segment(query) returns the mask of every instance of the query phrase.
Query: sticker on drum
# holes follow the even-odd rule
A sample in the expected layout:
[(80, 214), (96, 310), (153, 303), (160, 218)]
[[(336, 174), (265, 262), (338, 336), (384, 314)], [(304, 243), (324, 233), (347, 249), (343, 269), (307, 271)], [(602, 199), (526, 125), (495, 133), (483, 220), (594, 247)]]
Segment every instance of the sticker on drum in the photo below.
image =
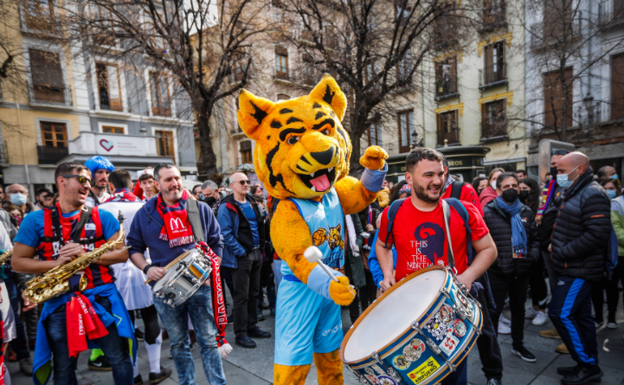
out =
[(402, 355), (397, 355), (392, 359), (393, 366), (399, 370), (407, 370), (411, 364), (411, 360), (406, 359), (406, 357)]
[(415, 385), (425, 380), (436, 372), (440, 368), (440, 364), (432, 357), (430, 357), (420, 365), (414, 370), (408, 374), (408, 378), (409, 377)]
[(439, 312), (440, 316), (440, 319), (445, 323), (449, 323), (452, 321), (454, 317), (453, 312), (450, 306), (445, 304), (443, 305), (442, 305)]
[(467, 329), (465, 324), (461, 319), (457, 319), (454, 324), (453, 328), (454, 334), (461, 338), (465, 336)]
[(440, 313), (436, 313), (431, 319), (425, 326), (425, 328), (437, 341), (442, 341), (447, 333), (451, 330), (453, 326), (452, 319), (448, 322), (444, 322), (441, 318)]
[(448, 356), (450, 357), (452, 353), (459, 344), (459, 339), (457, 339), (453, 334), (449, 334), (439, 346), (442, 351)]
[(376, 375), (372, 368), (370, 367), (366, 367), (365, 369), (366, 373), (370, 376), (375, 376), (376, 378)]
[(425, 343), (421, 340), (416, 338), (411, 341), (410, 344), (403, 349), (403, 355), (408, 361), (413, 362), (417, 361), (425, 350)]
[(372, 366), (372, 370), (373, 368), (377, 374), (378, 375), (386, 375), (386, 373), (379, 365), (375, 364), (373, 364)]
[(387, 376), (383, 375), (385, 376), (380, 376), (377, 378), (378, 382), (379, 385), (397, 385), (397, 384), (391, 377)]

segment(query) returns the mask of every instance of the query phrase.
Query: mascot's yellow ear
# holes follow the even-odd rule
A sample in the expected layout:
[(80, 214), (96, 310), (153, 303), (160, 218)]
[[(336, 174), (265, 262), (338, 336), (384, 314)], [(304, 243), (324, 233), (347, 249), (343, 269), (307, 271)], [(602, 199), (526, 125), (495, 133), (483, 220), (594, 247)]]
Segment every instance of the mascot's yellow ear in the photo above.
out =
[(261, 125), (262, 121), (268, 116), (275, 107), (275, 103), (263, 98), (255, 96), (255, 95), (248, 91), (243, 89), (240, 94), (239, 99), (239, 104), (240, 108), (237, 114), (239, 124), (244, 133), (249, 137), (255, 140), (257, 140), (255, 133), (257, 128)]
[(331, 75), (325, 74), (321, 80), (310, 93), (309, 95), (311, 99), (322, 101), (330, 105), (341, 122), (343, 118), (346, 110), (346, 98), (334, 79)]

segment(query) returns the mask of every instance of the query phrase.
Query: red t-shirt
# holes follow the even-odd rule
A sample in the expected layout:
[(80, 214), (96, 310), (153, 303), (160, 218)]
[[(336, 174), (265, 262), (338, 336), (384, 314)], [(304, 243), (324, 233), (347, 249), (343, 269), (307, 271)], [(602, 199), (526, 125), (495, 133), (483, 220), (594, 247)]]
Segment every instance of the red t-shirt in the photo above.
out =
[[(468, 202), (472, 203), (479, 212), (482, 218), (484, 216), (483, 210), (481, 204), (479, 197), (473, 187), (468, 183), (464, 183), (461, 190), (460, 199), (462, 201)], [(446, 199), (451, 197), (452, 185), (445, 190), (441, 199)]]
[[(395, 277), (397, 281), (413, 272), (436, 264), (444, 266), (448, 266), (447, 243), (442, 206), (441, 202), (433, 211), (428, 212), (420, 211), (412, 204), (411, 199), (405, 199), (395, 218), (391, 235), (388, 241), (389, 245), (394, 244), (397, 251), (397, 257)], [(452, 242), (457, 274), (463, 273), (467, 268), (467, 244), (465, 225), (461, 216), (451, 207), (450, 229), (452, 236)], [(468, 202), (462, 202), (469, 215), (469, 225), (472, 231), (471, 240), (478, 240), (490, 233), (481, 215), (474, 205)], [(379, 232), (379, 240), (385, 243), (388, 221), (388, 207), (384, 211)]]

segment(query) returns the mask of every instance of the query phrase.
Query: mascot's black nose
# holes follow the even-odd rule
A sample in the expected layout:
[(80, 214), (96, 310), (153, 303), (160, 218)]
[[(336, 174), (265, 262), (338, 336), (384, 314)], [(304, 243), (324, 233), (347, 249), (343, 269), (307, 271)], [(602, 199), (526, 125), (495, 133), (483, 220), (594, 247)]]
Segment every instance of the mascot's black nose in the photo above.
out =
[(323, 165), (328, 165), (331, 161), (333, 158), (335, 150), (335, 146), (331, 146), (328, 150), (321, 152), (313, 152), (309, 154), (318, 162)]

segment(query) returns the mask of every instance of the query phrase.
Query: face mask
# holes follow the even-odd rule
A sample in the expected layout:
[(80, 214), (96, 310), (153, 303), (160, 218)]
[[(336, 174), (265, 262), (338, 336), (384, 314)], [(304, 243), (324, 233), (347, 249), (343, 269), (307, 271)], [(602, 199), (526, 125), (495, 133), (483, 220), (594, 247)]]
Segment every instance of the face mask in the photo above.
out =
[(495, 190), (496, 190), (496, 181), (494, 181), (491, 183), (491, 187)]
[(198, 196), (200, 200), (204, 200), (205, 198), (203, 194), (204, 193), (199, 193)]
[(525, 190), (521, 190), (518, 194), (519, 198), (522, 203), (524, 203), (528, 197), (530, 192)]
[(573, 184), (575, 179), (571, 181), (569, 179), (569, 174), (577, 168), (578, 166), (566, 174), (557, 174), (556, 178), (557, 182), (558, 185), (564, 188), (568, 188), (569, 187)]
[(479, 189), (478, 191), (478, 195), (480, 195), (483, 190), (484, 189)]
[(216, 198), (212, 197), (207, 197), (209, 198), (204, 198), (203, 200), (206, 204), (211, 205), (215, 203), (216, 202)]
[(502, 192), (502, 197), (507, 203), (511, 203), (515, 202), (518, 198), (518, 191), (512, 188), (511, 188)]
[(23, 194), (19, 193), (15, 193), (17, 194), (10, 194), (10, 202), (18, 206), (22, 206), (22, 205), (26, 204), (27, 200), (27, 196)]
[(619, 178), (618, 174), (613, 174), (615, 175), (610, 176), (610, 179), (613, 179), (618, 180)]
[(610, 199), (614, 199), (616, 196), (617, 192), (614, 190), (606, 190), (607, 194), (609, 198)]

